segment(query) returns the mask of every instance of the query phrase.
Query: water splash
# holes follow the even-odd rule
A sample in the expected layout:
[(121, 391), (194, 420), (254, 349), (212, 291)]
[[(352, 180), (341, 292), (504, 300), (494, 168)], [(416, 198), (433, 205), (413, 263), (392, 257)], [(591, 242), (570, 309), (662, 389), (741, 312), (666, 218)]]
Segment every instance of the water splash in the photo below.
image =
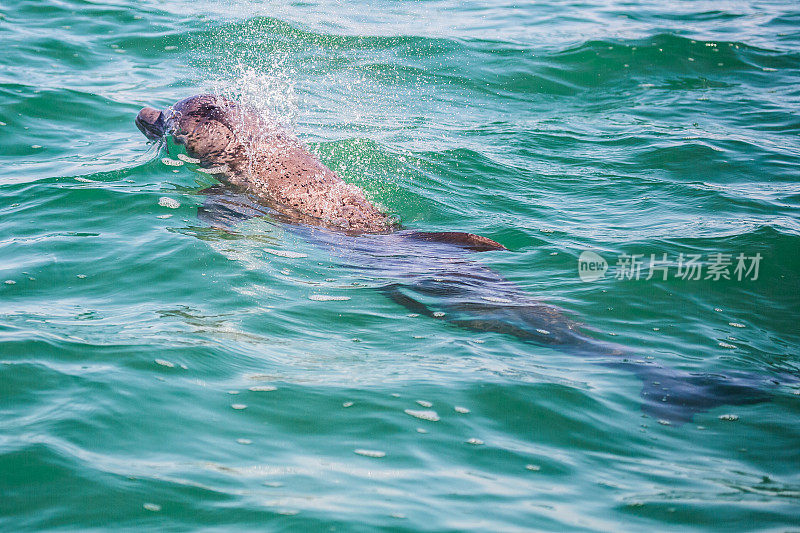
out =
[(288, 47), (288, 43), (273, 31), (274, 19), (254, 18), (243, 24), (230, 23), (214, 27), (211, 31), (214, 38), (202, 45), (201, 55), (205, 56), (206, 67), (209, 77), (207, 84), (212, 92), (225, 96), (259, 112), (265, 120), (290, 129), (295, 125), (299, 107), (295, 88), (296, 70), (293, 63), (293, 51)]
[(295, 71), (287, 67), (283, 56), (276, 56), (257, 62), (256, 66), (239, 60), (220, 72), (220, 76), (211, 81), (212, 92), (219, 94), (236, 101), (249, 108), (257, 111), (266, 120), (279, 126), (291, 129), (295, 125), (299, 107), (293, 76)]

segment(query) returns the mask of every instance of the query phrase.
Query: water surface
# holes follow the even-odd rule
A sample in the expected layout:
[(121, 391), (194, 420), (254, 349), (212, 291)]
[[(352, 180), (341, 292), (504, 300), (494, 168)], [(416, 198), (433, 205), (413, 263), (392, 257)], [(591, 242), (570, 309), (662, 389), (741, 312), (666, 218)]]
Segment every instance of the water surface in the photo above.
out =
[[(665, 425), (641, 412), (639, 379), (558, 350), (495, 333), (469, 331), (408, 311), (375, 289), (383, 282), (271, 217), (252, 218), (226, 230), (211, 227), (196, 215), (214, 178), (191, 165), (169, 166), (161, 161), (177, 152), (148, 145), (132, 121), (142, 105), (165, 106), (200, 91), (217, 90), (269, 111), (289, 125), (334, 169), (408, 227), (431, 231), (470, 231), (500, 241), (510, 249), (471, 257), (538, 298), (567, 310), (599, 339), (624, 345), (641, 358), (684, 371), (798, 376), (800, 289), (800, 12), (794, 2), (458, 2), (449, 0), (333, 2), (4, 0), (0, 7), (0, 301), (0, 529), (274, 530), (677, 530), (796, 529), (800, 499), (800, 387), (782, 383), (767, 404), (718, 407), (683, 425)], [(762, 256), (758, 279), (679, 279), (678, 256), (700, 255), (705, 269), (717, 254)], [(667, 278), (616, 279), (620, 254), (664, 255), (673, 262)], [(585, 283), (578, 277), (578, 256), (591, 248), (611, 266), (603, 279)]]

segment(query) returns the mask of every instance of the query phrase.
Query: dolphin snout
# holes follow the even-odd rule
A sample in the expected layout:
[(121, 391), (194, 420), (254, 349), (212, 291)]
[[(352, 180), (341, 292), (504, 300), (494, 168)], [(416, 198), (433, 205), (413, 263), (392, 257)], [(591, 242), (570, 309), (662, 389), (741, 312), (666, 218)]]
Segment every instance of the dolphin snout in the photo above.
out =
[(137, 115), (135, 122), (140, 131), (149, 139), (154, 140), (158, 140), (164, 135), (166, 127), (165, 120), (162, 112), (150, 107), (144, 107)]

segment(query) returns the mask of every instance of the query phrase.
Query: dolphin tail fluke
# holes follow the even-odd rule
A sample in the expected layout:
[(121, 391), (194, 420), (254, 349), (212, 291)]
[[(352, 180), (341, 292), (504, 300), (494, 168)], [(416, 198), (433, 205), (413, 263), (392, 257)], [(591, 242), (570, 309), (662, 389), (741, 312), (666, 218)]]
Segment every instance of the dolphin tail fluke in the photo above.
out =
[(717, 407), (758, 404), (770, 400), (772, 396), (765, 388), (778, 384), (764, 377), (741, 372), (727, 373), (723, 375), (690, 373), (648, 364), (628, 364), (629, 368), (643, 380), (643, 386), (641, 395), (643, 400), (642, 411), (660, 421), (665, 421), (676, 425), (691, 422), (695, 414), (705, 412)]

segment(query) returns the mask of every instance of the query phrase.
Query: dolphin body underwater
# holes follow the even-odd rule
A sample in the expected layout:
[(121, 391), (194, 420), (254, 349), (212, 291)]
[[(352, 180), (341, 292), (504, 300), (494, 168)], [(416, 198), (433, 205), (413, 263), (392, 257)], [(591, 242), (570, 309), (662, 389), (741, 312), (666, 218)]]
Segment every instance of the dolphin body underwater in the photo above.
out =
[(230, 227), (251, 216), (270, 216), (291, 225), (306, 238), (335, 252), (353, 267), (388, 280), (381, 290), (391, 299), (420, 315), (443, 319), (455, 325), (474, 330), (504, 333), (538, 345), (549, 345), (567, 353), (590, 358), (599, 365), (630, 371), (642, 380), (642, 411), (662, 422), (678, 425), (692, 420), (693, 415), (723, 405), (757, 404), (772, 398), (766, 389), (779, 384), (776, 380), (743, 372), (729, 372), (725, 375), (692, 373), (664, 367), (629, 354), (624, 347), (596, 340), (586, 334), (559, 308), (537, 301), (497, 273), (469, 259), (467, 253), (507, 249), (489, 238), (461, 232), (419, 232), (401, 229), (367, 199), (360, 188), (346, 183), (309, 151), (298, 138), (256, 112), (222, 96), (206, 94), (183, 99), (162, 112), (146, 106), (137, 114), (136, 125), (150, 140), (159, 141), (169, 135), (204, 167), (213, 167), (224, 184), (205, 189), (206, 201), (197, 214), (208, 223)]

